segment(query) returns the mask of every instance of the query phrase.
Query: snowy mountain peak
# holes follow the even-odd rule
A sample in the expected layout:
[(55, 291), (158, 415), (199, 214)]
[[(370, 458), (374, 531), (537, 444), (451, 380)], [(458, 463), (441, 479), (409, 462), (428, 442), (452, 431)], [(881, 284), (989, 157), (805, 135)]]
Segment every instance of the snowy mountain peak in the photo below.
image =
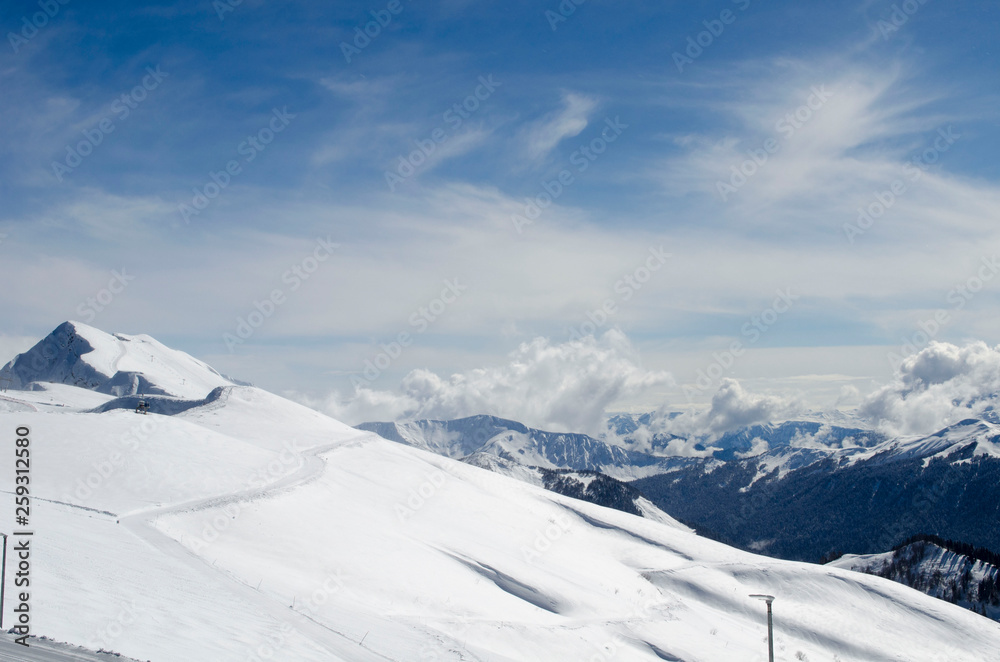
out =
[(947, 458), (951, 461), (963, 461), (971, 457), (985, 456), (1000, 457), (1000, 426), (984, 420), (969, 418), (942, 429), (928, 436), (908, 439), (893, 440), (871, 450), (876, 454), (882, 454), (888, 458), (904, 457), (911, 458), (915, 457), (924, 458), (928, 461), (935, 457)]
[(0, 370), (0, 375), (9, 380), (9, 389), (30, 390), (42, 383), (66, 384), (116, 396), (142, 394), (174, 396), (184, 398), (203, 398), (218, 386), (232, 386), (234, 382), (186, 353), (170, 349), (147, 335), (110, 334), (80, 322), (68, 321), (61, 324), (51, 333), (26, 352), (17, 356)]

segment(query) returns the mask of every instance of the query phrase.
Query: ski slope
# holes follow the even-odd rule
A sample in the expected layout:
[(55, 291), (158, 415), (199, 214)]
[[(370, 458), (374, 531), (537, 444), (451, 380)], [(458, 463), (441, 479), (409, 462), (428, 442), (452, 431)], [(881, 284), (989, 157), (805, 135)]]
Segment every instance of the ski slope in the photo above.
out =
[(933, 543), (920, 541), (890, 552), (862, 555), (845, 555), (827, 564), (834, 567), (883, 576), (919, 589), (928, 594), (938, 598), (948, 600), (966, 609), (984, 610), (986, 616), (995, 620), (1000, 620), (1000, 608), (979, 595), (978, 587), (983, 580), (989, 578), (994, 582), (1000, 577), (1000, 568), (994, 565), (939, 546)]
[[(678, 527), (577, 501), (502, 475), (362, 432), (257, 388), (230, 385), (214, 398), (174, 416), (138, 415), (129, 410), (85, 411), (79, 405), (89, 397), (61, 388), (45, 392), (66, 399), (32, 410), (0, 411), (0, 430), (31, 428), (34, 550), (32, 558), (32, 633), (153, 662), (280, 660), (480, 660), (484, 661), (677, 660), (692, 662), (766, 659), (764, 609), (749, 593), (775, 594), (776, 660), (978, 662), (995, 658), (1000, 642), (1000, 625), (892, 582), (830, 567), (780, 561), (737, 551)], [(0, 471), (0, 491), (13, 492), (13, 452)], [(8, 495), (3, 519), (10, 523), (14, 507)], [(161, 376), (153, 370), (142, 377), (154, 384)], [(8, 599), (4, 622), (14, 616)], [(8, 391), (11, 397), (41, 393)]]

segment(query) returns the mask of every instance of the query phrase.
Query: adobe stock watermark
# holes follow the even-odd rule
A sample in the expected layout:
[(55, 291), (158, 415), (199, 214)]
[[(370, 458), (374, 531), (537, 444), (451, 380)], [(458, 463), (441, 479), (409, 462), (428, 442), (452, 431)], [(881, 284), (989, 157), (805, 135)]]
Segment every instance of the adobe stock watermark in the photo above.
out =
[[(73, 145), (66, 145), (66, 155), (62, 162), (52, 161), (53, 174), (60, 183), (65, 176), (73, 172), (116, 128), (115, 119), (107, 115), (90, 128), (80, 131), (85, 139)], [(110, 113), (114, 113), (119, 121), (123, 121), (147, 98), (149, 93), (157, 89), (164, 79), (171, 75), (160, 71), (159, 64), (155, 67), (146, 67), (147, 73), (135, 87), (115, 99), (110, 105)]]
[(271, 117), (267, 125), (258, 130), (255, 134), (249, 136), (237, 145), (236, 152), (244, 157), (242, 161), (235, 159), (229, 160), (219, 172), (209, 171), (209, 180), (200, 187), (192, 188), (193, 196), (190, 205), (182, 203), (177, 207), (185, 224), (189, 224), (192, 217), (200, 215), (230, 184), (234, 177), (243, 172), (243, 165), (253, 162), (290, 123), (297, 115), (289, 112), (286, 106), (281, 109), (273, 108)]
[(438, 126), (429, 133), (427, 138), (412, 140), (416, 148), (405, 156), (399, 155), (395, 171), (384, 170), (386, 182), (391, 192), (395, 192), (397, 186), (415, 174), (420, 167), (427, 163), (430, 158), (451, 136), (451, 132), (457, 131), (467, 119), (480, 108), (482, 103), (489, 99), (495, 91), (502, 83), (495, 81), (492, 74), (478, 77), (478, 84), (470, 94), (443, 113), (441, 121), (449, 127)]
[[(595, 641), (589, 642), (594, 652), (586, 657), (582, 658), (582, 662), (610, 662), (617, 659), (620, 652), (633, 650), (631, 637), (627, 637), (617, 631), (601, 644)], [(655, 607), (659, 607), (659, 603), (651, 599), (646, 599), (636, 608), (635, 612), (622, 622), (634, 623), (640, 621), (663, 620), (663, 616)], [(656, 655), (663, 659), (678, 659), (671, 656)], [(675, 621), (676, 617), (671, 618), (666, 619)]]
[(49, 21), (57, 16), (63, 6), (69, 4), (70, 0), (39, 0), (38, 5), (42, 11), (23, 16), (21, 20), (21, 27), (18, 33), (8, 32), (7, 37), (12, 49), (15, 54), (33, 38), (37, 35), (40, 30), (49, 24)]
[(162, 427), (163, 418), (156, 416), (137, 416), (139, 423), (119, 437), (118, 443), (122, 450), (112, 450), (85, 470), (86, 474), (78, 478), (71, 493), (66, 492), (61, 499), (67, 503), (84, 504), (97, 494), (111, 477), (126, 466), (126, 460), (129, 453), (133, 453), (157, 431)]
[(339, 46), (348, 64), (367, 47), (392, 23), (393, 19), (401, 13), (404, 8), (400, 0), (390, 0), (384, 9), (369, 10), (373, 20), (369, 21), (362, 26), (355, 27), (352, 43), (342, 41)]
[(543, 13), (552, 31), (556, 31), (560, 23), (565, 23), (569, 17), (575, 13), (578, 7), (582, 5), (587, 0), (562, 0), (557, 7), (557, 11), (547, 10)]
[[(770, 137), (758, 148), (747, 150), (748, 158), (738, 165), (731, 166), (729, 182), (717, 180), (716, 185), (717, 190), (724, 202), (728, 201), (729, 196), (737, 192), (768, 162), (771, 157), (780, 151), (784, 141)], [(811, 92), (804, 103), (775, 122), (775, 129), (786, 141), (809, 122), (834, 94), (826, 89), (824, 85), (811, 87)]]
[(937, 308), (931, 316), (917, 323), (918, 330), (909, 336), (901, 338), (902, 342), (899, 348), (899, 353), (891, 352), (887, 353), (887, 359), (893, 371), (898, 370), (904, 358), (919, 351), (937, 337), (938, 333), (951, 322), (954, 314), (961, 310), (990, 282), (995, 278), (1000, 270), (1000, 256), (981, 257), (979, 266), (974, 274), (951, 288), (945, 297), (945, 302), (951, 305), (947, 308)]
[(224, 21), (226, 17), (226, 14), (234, 12), (236, 8), (243, 4), (243, 0), (213, 0), (212, 6), (215, 10), (220, 21)]
[[(234, 333), (224, 332), (222, 339), (230, 353), (248, 340), (265, 321), (273, 316), (279, 307), (287, 301), (287, 295), (284, 288), (276, 287), (262, 300), (253, 300), (252, 309), (245, 317), (237, 317)], [(321, 237), (317, 238), (313, 252), (281, 273), (281, 282), (288, 286), (288, 292), (295, 292), (318, 270), (322, 263), (329, 259), (340, 245), (331, 241), (329, 234), (325, 239)]]
[[(322, 583), (312, 590), (304, 601), (300, 601), (294, 596), (290, 609), (311, 619), (315, 616), (317, 611), (333, 597), (347, 588), (341, 570), (337, 569), (332, 575), (328, 575)], [(289, 637), (297, 631), (289, 623), (283, 622), (276, 634), (261, 637), (258, 643), (254, 644), (244, 662), (264, 662), (275, 659), (280, 660), (288, 659), (284, 651)]]
[[(370, 386), (400, 357), (405, 349), (413, 344), (414, 338), (409, 331), (399, 332), (395, 340), (380, 345), (380, 351), (371, 359), (366, 359), (360, 375), (354, 373), (350, 379), (355, 391)], [(414, 329), (416, 334), (422, 334), (427, 331), (431, 324), (440, 318), (450, 306), (456, 302), (469, 287), (459, 283), (457, 278), (443, 281), (445, 286), (438, 297), (431, 300), (427, 305), (418, 307), (408, 318), (409, 325)]]
[[(705, 20), (702, 24), (706, 29), (698, 33), (693, 37), (687, 36), (687, 46), (683, 53), (675, 51), (672, 56), (674, 62), (679, 72), (683, 73), (685, 65), (692, 64), (722, 35), (726, 27), (735, 23), (739, 14), (728, 8), (720, 12), (718, 19)], [(741, 12), (749, 8), (752, 0), (732, 0)]]
[(410, 489), (405, 501), (396, 503), (393, 508), (398, 520), (402, 523), (407, 521), (423, 508), (426, 503), (436, 495), (439, 489), (448, 482), (448, 475), (438, 469), (425, 475), (425, 479), (419, 486)]
[(697, 378), (694, 385), (686, 384), (681, 388), (690, 402), (697, 396), (703, 393), (731, 369), (748, 348), (760, 340), (763, 335), (775, 325), (783, 314), (787, 313), (801, 296), (791, 292), (791, 288), (776, 289), (776, 296), (771, 305), (759, 314), (753, 316), (740, 328), (741, 336), (747, 340), (734, 340), (725, 350), (713, 352), (713, 359), (707, 368), (697, 370)]
[(884, 40), (887, 40), (910, 20), (928, 0), (905, 0), (899, 4), (895, 3), (891, 6), (891, 10), (888, 20), (880, 19), (877, 23), (877, 27)]
[(578, 340), (584, 337), (593, 335), (610, 320), (611, 316), (617, 314), (620, 303), (629, 302), (643, 286), (650, 281), (653, 275), (662, 269), (667, 262), (674, 255), (665, 252), (663, 246), (656, 248), (651, 247), (648, 251), (649, 255), (641, 265), (625, 275), (615, 283), (614, 288), (617, 298), (606, 298), (600, 307), (586, 313), (587, 320), (569, 329), (569, 340)]
[[(520, 215), (512, 213), (511, 220), (514, 228), (518, 234), (523, 234), (525, 226), (532, 224), (541, 217), (542, 212), (548, 208), (563, 195), (566, 190), (575, 183), (576, 179), (572, 171), (566, 167), (560, 171), (554, 179), (543, 181), (541, 185), (543, 191), (532, 198), (526, 196), (524, 210)], [(569, 161), (575, 168), (577, 173), (583, 173), (603, 154), (607, 151), (609, 145), (615, 142), (630, 125), (622, 123), (618, 115), (614, 119), (606, 118), (600, 135), (572, 152)]]
[(123, 267), (121, 271), (113, 270), (107, 286), (101, 289), (92, 297), (88, 297), (76, 307), (76, 314), (81, 317), (83, 322), (90, 323), (94, 321), (99, 313), (103, 312), (107, 307), (111, 305), (117, 296), (123, 293), (135, 276), (128, 274)]
[(135, 624), (137, 615), (143, 612), (137, 606), (134, 598), (127, 603), (123, 603), (117, 614), (108, 621), (104, 627), (95, 634), (93, 639), (87, 643), (89, 647), (99, 652), (114, 654), (111, 649), (112, 643), (125, 632), (126, 627)]
[[(255, 470), (248, 475), (242, 484), (247, 488), (262, 489), (304, 466), (305, 461), (302, 455), (302, 450), (295, 439), (283, 441), (281, 452), (263, 468)], [(206, 522), (197, 536), (191, 539), (191, 549), (199, 554), (220, 538), (222, 534), (232, 527), (242, 513), (239, 501), (233, 501), (225, 504), (215, 512), (211, 519)]]
[[(855, 238), (868, 232), (883, 215), (894, 206), (898, 199), (909, 190), (905, 179), (899, 178), (890, 183), (887, 189), (875, 192), (872, 196), (876, 199), (867, 205), (857, 209), (858, 217), (854, 223), (844, 223), (843, 228), (846, 239), (853, 245)], [(955, 133), (950, 124), (947, 128), (939, 128), (933, 145), (911, 159), (904, 165), (903, 170), (911, 183), (917, 182), (928, 168), (939, 161), (942, 153), (947, 152), (962, 135)]]
[(561, 513), (555, 517), (550, 519), (546, 526), (535, 532), (531, 545), (522, 545), (520, 550), (523, 560), (531, 565), (551, 549), (552, 545), (564, 535), (572, 530), (572, 522), (565, 514)]

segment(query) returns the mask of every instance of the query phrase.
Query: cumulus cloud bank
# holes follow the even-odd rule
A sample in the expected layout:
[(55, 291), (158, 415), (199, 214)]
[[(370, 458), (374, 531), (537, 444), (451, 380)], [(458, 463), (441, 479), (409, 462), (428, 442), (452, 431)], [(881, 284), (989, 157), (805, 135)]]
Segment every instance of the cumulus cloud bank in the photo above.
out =
[(703, 456), (711, 454), (716, 449), (709, 445), (726, 432), (755, 424), (771, 422), (789, 417), (802, 410), (802, 403), (796, 398), (753, 394), (745, 390), (736, 379), (726, 378), (721, 381), (708, 409), (700, 411), (689, 411), (672, 417), (664, 410), (659, 411), (646, 426), (629, 436), (633, 445), (644, 450), (651, 450), (653, 438), (663, 439), (674, 436), (665, 446), (664, 452), (669, 455), (692, 456)]
[[(756, 424), (788, 420), (806, 411), (799, 397), (750, 393), (736, 379), (724, 378), (707, 409), (671, 414), (666, 406), (655, 414), (648, 423), (621, 440), (607, 430), (607, 409), (657, 386), (675, 384), (669, 372), (643, 370), (629, 341), (622, 332), (612, 329), (599, 338), (591, 336), (559, 344), (542, 337), (520, 345), (504, 363), (443, 377), (424, 368), (407, 373), (396, 390), (360, 388), (348, 394), (335, 392), (323, 401), (306, 403), (352, 425), (372, 420), (451, 419), (484, 413), (516, 420), (536, 428), (602, 436), (637, 449), (650, 450), (655, 446), (670, 455), (697, 456), (712, 453), (712, 443), (727, 432)], [(928, 347), (902, 360), (892, 381), (862, 399), (856, 413), (887, 435), (929, 434), (965, 418), (980, 416), (994, 417), (1000, 396), (1000, 349), (978, 341), (961, 346), (933, 341)], [(828, 425), (813, 435), (802, 435), (791, 442), (794, 447), (829, 447)], [(846, 399), (857, 401), (860, 396), (853, 390)], [(851, 446), (858, 442), (849, 438), (840, 445)]]
[(347, 395), (335, 392), (323, 403), (311, 403), (336, 418), (355, 424), (365, 421), (435, 418), (450, 419), (479, 414), (490, 414), (519, 421), (533, 427), (555, 431), (597, 433), (603, 430), (607, 408), (616, 402), (635, 396), (652, 387), (674, 383), (669, 373), (646, 371), (639, 366), (635, 352), (625, 335), (617, 330), (610, 330), (598, 339), (591, 336), (559, 344), (540, 337), (522, 344), (510, 354), (506, 364), (472, 370), (445, 378), (427, 370), (414, 370), (404, 377), (398, 390), (390, 391), (361, 388)]
[(966, 418), (979, 416), (996, 405), (1000, 391), (1000, 346), (992, 347), (978, 341), (960, 347), (949, 343), (933, 342), (926, 348), (902, 360), (892, 382), (872, 393), (862, 402), (859, 412), (889, 434), (928, 434)]

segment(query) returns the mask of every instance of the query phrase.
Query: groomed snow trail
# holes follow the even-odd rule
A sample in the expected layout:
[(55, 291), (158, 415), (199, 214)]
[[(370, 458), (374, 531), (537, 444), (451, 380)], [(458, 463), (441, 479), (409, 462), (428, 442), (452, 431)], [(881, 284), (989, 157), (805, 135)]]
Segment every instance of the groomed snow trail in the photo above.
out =
[(216, 581), (222, 579), (230, 591), (258, 607), (278, 621), (289, 624), (299, 633), (305, 636), (331, 656), (323, 659), (348, 662), (383, 662), (393, 659), (372, 651), (343, 633), (322, 624), (295, 610), (291, 605), (281, 604), (273, 597), (208, 564), (207, 559), (196, 554), (181, 543), (156, 529), (154, 522), (159, 516), (216, 508), (264, 497), (275, 492), (305, 484), (318, 477), (325, 467), (325, 460), (318, 455), (336, 447), (353, 442), (349, 440), (308, 449), (300, 453), (301, 465), (294, 472), (262, 487), (247, 489), (227, 495), (199, 499), (163, 507), (147, 509), (121, 516), (120, 522), (127, 530), (161, 553), (185, 564), (196, 574)]

